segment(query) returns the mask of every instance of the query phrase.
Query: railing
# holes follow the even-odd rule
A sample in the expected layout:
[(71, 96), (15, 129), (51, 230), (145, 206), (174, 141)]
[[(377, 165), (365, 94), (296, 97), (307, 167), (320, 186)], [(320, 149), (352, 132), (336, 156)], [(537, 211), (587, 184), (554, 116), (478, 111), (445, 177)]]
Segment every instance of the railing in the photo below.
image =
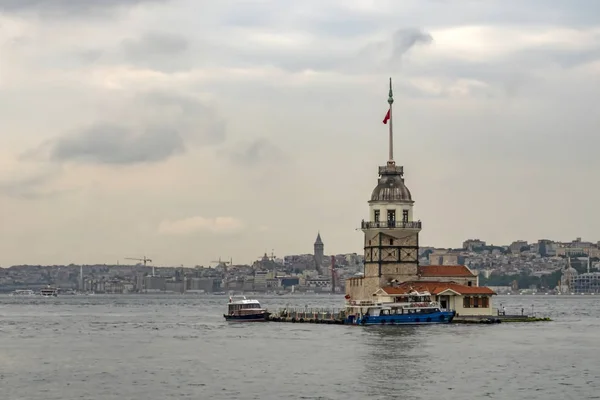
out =
[(303, 308), (281, 308), (271, 315), (272, 317), (281, 318), (287, 318), (299, 320), (321, 320), (325, 321), (342, 320), (345, 318), (345, 310), (336, 308), (310, 308), (307, 307)]
[(389, 165), (385, 165), (387, 166), (380, 166), (379, 169), (379, 175), (393, 173), (402, 175), (403, 173), (403, 166)]
[(361, 224), (361, 229), (378, 228), (396, 228), (417, 229), (421, 229), (422, 225), (421, 221), (376, 221), (378, 222), (370, 221), (365, 221), (363, 220)]
[(367, 300), (360, 300), (356, 301), (352, 300), (346, 302), (346, 305), (355, 306), (375, 306), (379, 304), (376, 302), (371, 301)]

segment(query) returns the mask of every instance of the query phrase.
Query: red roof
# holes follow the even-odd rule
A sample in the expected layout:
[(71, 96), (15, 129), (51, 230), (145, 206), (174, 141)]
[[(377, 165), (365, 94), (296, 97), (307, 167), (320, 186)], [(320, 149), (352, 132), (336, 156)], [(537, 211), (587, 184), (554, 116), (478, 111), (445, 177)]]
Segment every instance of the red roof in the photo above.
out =
[(475, 295), (479, 294), (486, 295), (492, 295), (496, 294), (494, 291), (487, 287), (462, 285), (452, 282), (419, 281), (413, 282), (405, 282), (395, 287), (387, 287), (381, 288), (389, 295), (400, 295), (407, 294), (414, 290), (421, 292), (423, 291), (427, 291), (433, 295), (438, 295), (448, 290), (453, 291), (461, 295)]
[(429, 266), (419, 266), (419, 274), (423, 277), (472, 277), (477, 276), (465, 266), (461, 265), (431, 265)]

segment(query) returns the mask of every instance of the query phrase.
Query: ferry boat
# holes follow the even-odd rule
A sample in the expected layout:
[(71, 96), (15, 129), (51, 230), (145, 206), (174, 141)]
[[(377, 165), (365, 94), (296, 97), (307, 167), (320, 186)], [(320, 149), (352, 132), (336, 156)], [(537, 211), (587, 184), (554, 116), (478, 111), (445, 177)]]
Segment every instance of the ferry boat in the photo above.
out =
[(419, 292), (414, 290), (405, 295), (397, 296), (393, 302), (383, 302), (353, 301), (346, 305), (346, 319), (345, 323), (349, 324), (366, 325), (413, 325), (444, 324), (451, 323), (456, 314), (456, 311), (442, 309), (438, 303), (431, 300), (431, 296), (429, 292)]
[(258, 301), (253, 299), (248, 299), (244, 296), (240, 296), (240, 298), (236, 300), (231, 296), (229, 299), (227, 314), (223, 314), (226, 321), (235, 322), (262, 322), (267, 321), (270, 314), (266, 309), (263, 309)]
[(35, 296), (35, 292), (33, 290), (25, 289), (27, 290), (20, 289), (16, 289), (18, 290), (15, 290), (8, 295), (13, 296)]
[(59, 289), (54, 287), (49, 286), (40, 290), (40, 295), (44, 297), (57, 297)]

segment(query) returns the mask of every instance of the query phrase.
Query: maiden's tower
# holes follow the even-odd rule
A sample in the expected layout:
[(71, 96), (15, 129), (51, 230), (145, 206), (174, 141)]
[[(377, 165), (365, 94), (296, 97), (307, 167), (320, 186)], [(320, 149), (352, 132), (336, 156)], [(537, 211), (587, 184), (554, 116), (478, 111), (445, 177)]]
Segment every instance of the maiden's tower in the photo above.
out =
[(393, 150), (393, 102), (392, 82), (390, 78), (388, 102), (389, 108), (383, 121), (389, 127), (389, 154), (387, 164), (378, 168), (379, 178), (369, 200), (369, 218), (361, 222), (361, 228), (364, 233), (364, 269), (363, 276), (346, 279), (346, 300), (351, 301), (370, 301), (392, 297), (417, 288), (429, 291), (442, 305), (467, 314), (492, 314), (491, 297), (494, 293), (488, 288), (478, 286), (477, 275), (465, 266), (419, 266), (419, 234), (422, 228), (422, 222), (413, 216), (414, 201), (405, 181), (403, 167), (395, 164)]

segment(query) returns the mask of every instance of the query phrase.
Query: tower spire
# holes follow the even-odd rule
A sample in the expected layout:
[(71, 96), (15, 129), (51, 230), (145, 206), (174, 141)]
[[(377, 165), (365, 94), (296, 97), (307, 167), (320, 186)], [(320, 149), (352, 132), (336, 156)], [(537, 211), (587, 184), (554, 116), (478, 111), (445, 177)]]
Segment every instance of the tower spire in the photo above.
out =
[(393, 98), (392, 83), (392, 79), (390, 76), (389, 83), (389, 95), (388, 99), (389, 109), (389, 161), (390, 165), (394, 161), (393, 156), (393, 125), (392, 110)]

